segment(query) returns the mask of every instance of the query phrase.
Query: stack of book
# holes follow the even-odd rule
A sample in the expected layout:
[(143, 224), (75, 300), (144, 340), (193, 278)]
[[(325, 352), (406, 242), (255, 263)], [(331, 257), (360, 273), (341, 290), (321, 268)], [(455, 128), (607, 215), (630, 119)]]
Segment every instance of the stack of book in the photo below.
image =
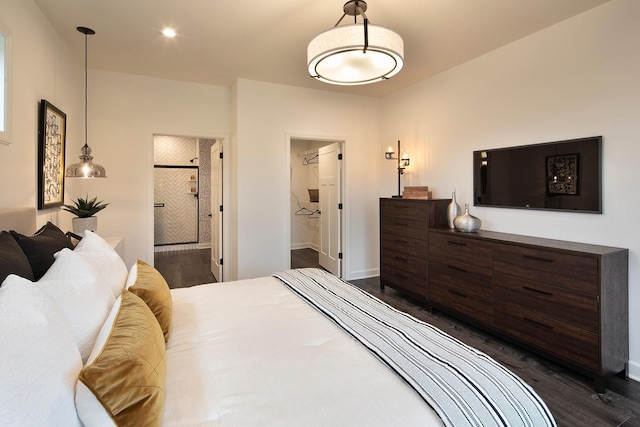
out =
[(403, 198), (412, 199), (432, 199), (432, 192), (428, 190), (428, 186), (405, 186), (402, 195)]

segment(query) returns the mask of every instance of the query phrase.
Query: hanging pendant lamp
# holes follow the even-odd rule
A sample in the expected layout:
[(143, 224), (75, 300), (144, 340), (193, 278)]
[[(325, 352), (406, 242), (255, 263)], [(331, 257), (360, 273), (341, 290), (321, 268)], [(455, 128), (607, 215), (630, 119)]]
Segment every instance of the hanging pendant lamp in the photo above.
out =
[(88, 52), (87, 48), (88, 44), (88, 35), (92, 35), (96, 32), (90, 28), (82, 27), (77, 27), (77, 30), (85, 35), (85, 112), (84, 116), (85, 120), (85, 124), (84, 128), (85, 132), (85, 145), (81, 148), (80, 163), (72, 164), (66, 168), (65, 176), (71, 178), (106, 178), (106, 173), (104, 167), (100, 165), (93, 163), (93, 158), (91, 155), (91, 149), (88, 145), (87, 130), (87, 109), (88, 99), (87, 95), (88, 91)]
[[(376, 25), (370, 24), (365, 14), (367, 7), (366, 2), (361, 0), (351, 0), (344, 4), (343, 8), (344, 14), (334, 27), (316, 36), (309, 44), (307, 50), (307, 61), (309, 74), (320, 81), (338, 85), (360, 85), (373, 83), (385, 80), (395, 75), (402, 69), (404, 61), (404, 44), (402, 38), (392, 30)], [(354, 17), (354, 24), (338, 26), (347, 14)], [(361, 16), (364, 21), (361, 25), (357, 23), (357, 16)]]

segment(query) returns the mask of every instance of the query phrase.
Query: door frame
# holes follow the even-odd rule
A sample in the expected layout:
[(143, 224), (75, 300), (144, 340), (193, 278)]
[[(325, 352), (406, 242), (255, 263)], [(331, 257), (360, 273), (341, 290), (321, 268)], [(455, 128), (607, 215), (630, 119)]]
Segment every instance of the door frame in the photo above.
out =
[(312, 134), (308, 134), (296, 132), (286, 133), (285, 144), (285, 161), (286, 191), (282, 193), (287, 194), (284, 203), (286, 207), (286, 220), (285, 235), (286, 241), (284, 255), (286, 262), (286, 268), (291, 268), (291, 232), (290, 199), (291, 179), (289, 171), (291, 160), (291, 140), (326, 141), (327, 145), (336, 142), (342, 143), (342, 151), (343, 157), (341, 167), (341, 171), (340, 188), (343, 206), (341, 218), (340, 231), (341, 243), (340, 241), (341, 253), (343, 254), (341, 270), (342, 278), (346, 280), (350, 279), (350, 263), (348, 231), (349, 231), (349, 222), (350, 198), (348, 182), (348, 163), (349, 159), (348, 150), (348, 142), (346, 137), (341, 135)]
[[(210, 267), (213, 274), (217, 281), (224, 281), (224, 262), (222, 262), (224, 257), (224, 210), (219, 210), (219, 208), (224, 206), (224, 156), (223, 145), (221, 141), (216, 140), (210, 148), (210, 152), (213, 152), (213, 147), (217, 145), (218, 158), (210, 157), (211, 165), (209, 173), (211, 177), (211, 184), (213, 183), (214, 169), (214, 162), (218, 162), (220, 170), (216, 176), (220, 178), (219, 188), (220, 196), (218, 200), (214, 200), (213, 195), (211, 191), (210, 198), (211, 218), (210, 222), (211, 232), (211, 252), (210, 261), (212, 264)], [(215, 263), (219, 274), (215, 274), (213, 265), (214, 261), (213, 250), (214, 244), (218, 245), (219, 254)], [(218, 217), (217, 223), (212, 219)], [(213, 240), (217, 235), (217, 241)], [(218, 214), (213, 215), (217, 210)]]
[[(146, 242), (146, 262), (153, 266), (154, 258), (154, 195), (154, 184), (153, 180), (154, 166), (154, 137), (157, 135), (163, 135), (181, 137), (189, 137), (203, 139), (214, 139), (221, 143), (223, 153), (226, 157), (225, 160), (228, 165), (231, 151), (230, 142), (230, 135), (225, 133), (214, 133), (213, 136), (197, 135), (192, 135), (182, 132), (172, 132), (164, 130), (155, 130), (150, 132), (147, 147), (147, 164), (146, 218), (147, 235)], [(231, 273), (233, 271), (232, 264), (233, 259), (231, 250), (232, 248), (230, 239), (223, 239), (222, 253), (224, 258), (223, 279), (224, 281), (232, 280)], [(223, 197), (223, 206), (230, 211), (231, 207), (230, 191), (231, 181), (230, 168), (226, 166), (223, 170), (223, 181), (222, 185)], [(231, 225), (230, 215), (223, 215), (223, 233), (227, 236), (231, 236)]]

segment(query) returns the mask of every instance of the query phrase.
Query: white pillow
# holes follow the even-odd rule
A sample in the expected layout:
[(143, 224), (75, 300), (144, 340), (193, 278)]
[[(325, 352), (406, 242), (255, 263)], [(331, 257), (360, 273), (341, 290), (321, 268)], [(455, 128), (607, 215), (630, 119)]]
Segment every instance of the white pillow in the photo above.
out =
[[(115, 426), (115, 423), (103, 406), (91, 390), (81, 381), (77, 381), (76, 390), (75, 402), (78, 414), (82, 419), (84, 425), (89, 426)], [(103, 348), (112, 331), (116, 317), (120, 310), (121, 300), (121, 295), (116, 300), (96, 339), (95, 345), (86, 363), (87, 366), (93, 362)]]
[(110, 288), (115, 298), (119, 296), (124, 287), (128, 272), (127, 268), (123, 260), (113, 248), (102, 238), (93, 232), (86, 230), (83, 235), (84, 236), (73, 251), (78, 254), (95, 268), (98, 274), (98, 281), (104, 284)]
[(137, 262), (135, 262), (130, 269), (125, 283), (125, 289), (128, 289), (136, 283), (138, 271), (137, 273)]
[(114, 297), (110, 289), (97, 281), (97, 274), (94, 268), (78, 254), (66, 248), (56, 254), (54, 263), (41, 279), (36, 284), (41, 290), (54, 300), (71, 325), (73, 335), (82, 357), (83, 363), (86, 361), (94, 345), (97, 336), (115, 301)]
[(54, 302), (31, 282), (15, 275), (9, 275), (0, 288), (0, 421), (3, 425), (28, 426), (82, 426), (77, 415), (74, 400), (74, 388), (82, 366), (80, 354), (73, 338), (69, 324)]

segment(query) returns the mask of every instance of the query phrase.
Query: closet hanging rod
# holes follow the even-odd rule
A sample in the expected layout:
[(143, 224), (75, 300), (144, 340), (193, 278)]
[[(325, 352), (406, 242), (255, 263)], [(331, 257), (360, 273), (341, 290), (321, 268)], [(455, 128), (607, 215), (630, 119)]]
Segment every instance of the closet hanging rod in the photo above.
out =
[(318, 154), (318, 149), (312, 149), (310, 150), (306, 150), (308, 151), (301, 152), (297, 154), (298, 157), (302, 157), (306, 156), (310, 154)]

